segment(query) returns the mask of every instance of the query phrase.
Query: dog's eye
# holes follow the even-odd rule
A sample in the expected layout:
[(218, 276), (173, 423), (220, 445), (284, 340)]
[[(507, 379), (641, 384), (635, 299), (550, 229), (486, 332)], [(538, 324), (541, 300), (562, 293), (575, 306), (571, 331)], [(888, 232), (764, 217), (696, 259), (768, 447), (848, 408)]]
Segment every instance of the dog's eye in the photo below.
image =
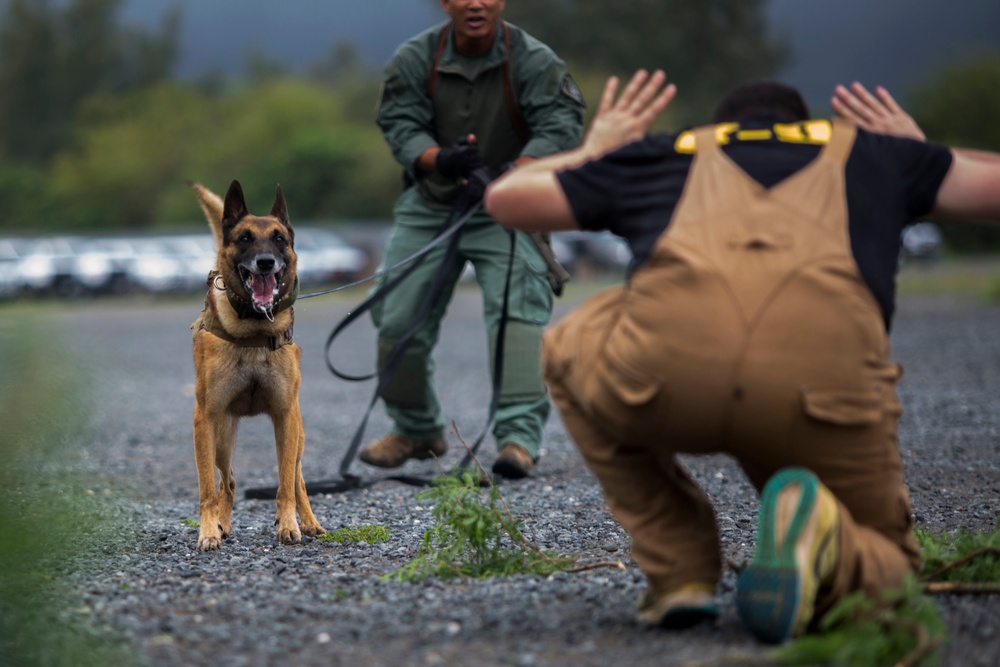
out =
[(280, 233), (275, 233), (274, 238), (275, 243), (280, 246), (284, 246), (288, 243), (286, 238)]
[(237, 242), (242, 245), (249, 245), (253, 243), (253, 236), (248, 232), (244, 232), (239, 238)]

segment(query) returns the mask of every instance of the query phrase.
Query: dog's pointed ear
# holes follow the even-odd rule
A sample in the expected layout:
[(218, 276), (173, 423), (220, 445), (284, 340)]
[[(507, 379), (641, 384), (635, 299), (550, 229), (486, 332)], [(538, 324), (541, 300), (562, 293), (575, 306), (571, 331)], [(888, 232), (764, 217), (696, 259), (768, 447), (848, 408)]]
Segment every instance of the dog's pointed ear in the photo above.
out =
[(286, 201), (283, 194), (282, 188), (279, 183), (276, 188), (275, 199), (271, 211), (271, 215), (288, 227), (291, 227), (287, 209)]
[(228, 242), (229, 233), (238, 222), (249, 214), (245, 201), (244, 194), (241, 185), (238, 180), (234, 180), (231, 185), (227, 193), (224, 201), (222, 222), (223, 242)]

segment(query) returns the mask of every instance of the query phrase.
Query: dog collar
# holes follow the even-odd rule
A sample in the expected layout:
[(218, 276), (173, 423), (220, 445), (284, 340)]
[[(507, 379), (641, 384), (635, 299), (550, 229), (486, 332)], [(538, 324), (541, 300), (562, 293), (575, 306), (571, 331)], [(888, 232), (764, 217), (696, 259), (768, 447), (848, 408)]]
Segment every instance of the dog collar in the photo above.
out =
[(217, 287), (215, 283), (217, 277), (221, 277), (228, 301), (236, 313), (239, 319), (253, 319), (258, 320), (271, 319), (279, 313), (292, 307), (297, 299), (299, 291), (299, 282), (297, 276), (292, 287), (284, 296), (279, 298), (270, 312), (270, 317), (254, 308), (252, 300), (248, 299), (230, 287), (229, 281), (217, 269), (209, 272), (208, 281), (209, 287)]

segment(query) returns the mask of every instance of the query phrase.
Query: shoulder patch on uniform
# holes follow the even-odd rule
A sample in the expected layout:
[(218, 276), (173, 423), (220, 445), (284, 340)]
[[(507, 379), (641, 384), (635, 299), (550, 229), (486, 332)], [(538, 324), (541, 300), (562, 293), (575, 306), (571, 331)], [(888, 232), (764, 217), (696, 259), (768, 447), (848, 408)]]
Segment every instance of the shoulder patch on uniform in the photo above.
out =
[(375, 115), (376, 119), (381, 118), (381, 113), (382, 105), (385, 93), (385, 81), (381, 82), (375, 107)]
[(562, 94), (574, 101), (581, 106), (585, 108), (587, 106), (582, 92), (569, 74), (567, 74), (564, 78), (561, 89)]

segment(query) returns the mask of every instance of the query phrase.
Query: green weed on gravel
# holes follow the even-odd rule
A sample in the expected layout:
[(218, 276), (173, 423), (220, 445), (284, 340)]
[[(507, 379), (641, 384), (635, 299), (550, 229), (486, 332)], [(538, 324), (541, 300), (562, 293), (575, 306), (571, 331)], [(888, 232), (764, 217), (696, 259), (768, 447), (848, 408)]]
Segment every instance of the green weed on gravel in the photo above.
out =
[(316, 538), (322, 541), (341, 543), (360, 543), (375, 544), (389, 541), (390, 537), (390, 532), (388, 528), (384, 526), (372, 525), (362, 525), (355, 527), (345, 527), (332, 532), (324, 533)]
[(92, 622), (92, 613), (70, 590), (64, 575), (78, 569), (87, 558), (101, 558), (114, 551), (110, 536), (117, 531), (105, 517), (109, 514), (108, 501), (90, 487), (97, 481), (74, 472), (73, 458), (84, 424), (85, 408), (80, 404), (74, 383), (79, 381), (79, 370), (53, 348), (53, 336), (25, 312), (0, 324), (0, 375), (5, 379), (0, 389), (0, 459), (0, 572), (0, 664), (22, 667), (55, 666), (101, 667), (136, 664), (135, 656), (115, 637)]
[(418, 555), (412, 562), (385, 576), (400, 581), (421, 581), (431, 576), (447, 579), (464, 577), (481, 578), (527, 574), (546, 576), (577, 564), (574, 557), (548, 554), (522, 536), (519, 521), (508, 510), (497, 487), (490, 483), (482, 485), (483, 475), (464, 471), (456, 474), (435, 478), (433, 487), (417, 494), (416, 498), (435, 502), (432, 512), (435, 525), (425, 533)]
[(1000, 584), (1000, 524), (992, 533), (970, 532), (962, 528), (951, 535), (944, 533), (935, 536), (921, 529), (916, 529), (916, 536), (921, 546), (923, 559), (920, 574), (924, 581), (984, 584)]

